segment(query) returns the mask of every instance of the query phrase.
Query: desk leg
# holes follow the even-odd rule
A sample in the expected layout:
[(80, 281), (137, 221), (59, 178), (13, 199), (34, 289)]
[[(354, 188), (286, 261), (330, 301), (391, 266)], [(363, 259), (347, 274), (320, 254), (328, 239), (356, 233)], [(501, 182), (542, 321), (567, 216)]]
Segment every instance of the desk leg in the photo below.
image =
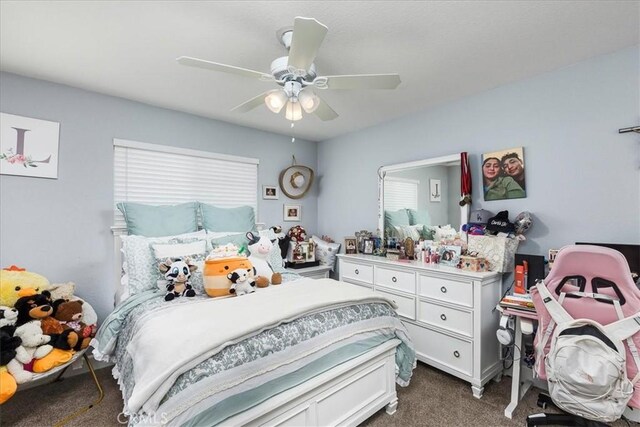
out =
[(512, 375), (511, 400), (504, 413), (507, 418), (511, 419), (519, 401), (529, 388), (532, 385), (528, 382), (523, 386), (522, 391), (520, 383), (521, 369), (520, 371), (522, 354), (521, 355), (522, 337), (521, 321), (519, 316), (516, 316), (515, 321), (515, 331), (513, 356), (514, 360), (512, 367)]
[[(101, 402), (104, 396), (104, 392), (97, 377), (93, 368), (90, 360), (87, 356), (86, 353), (82, 355), (85, 361), (95, 383), (99, 393), (98, 397), (93, 403), (78, 410), (59, 421), (53, 427), (60, 427), (64, 425), (72, 419), (82, 414), (90, 409), (94, 406)], [(57, 379), (59, 379), (60, 375)]]

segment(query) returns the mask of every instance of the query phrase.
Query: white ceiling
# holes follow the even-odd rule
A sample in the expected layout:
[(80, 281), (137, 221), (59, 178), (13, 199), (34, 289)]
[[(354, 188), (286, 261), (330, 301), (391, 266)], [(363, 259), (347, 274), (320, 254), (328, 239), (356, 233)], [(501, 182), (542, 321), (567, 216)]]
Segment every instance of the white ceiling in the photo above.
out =
[(247, 113), (230, 112), (231, 108), (271, 88), (276, 84), (178, 65), (174, 58), (185, 55), (267, 72), (272, 60), (287, 53), (275, 38), (275, 30), (292, 24), (295, 16), (314, 17), (330, 28), (315, 62), (319, 75), (383, 73), (400, 73), (402, 84), (395, 90), (325, 91), (320, 94), (339, 115), (338, 119), (324, 123), (312, 114), (295, 124), (298, 137), (319, 141), (381, 123), (423, 109), (555, 69), (595, 56), (640, 43), (640, 1), (428, 1), (279, 2), (271, 1), (169, 2), (165, 1), (107, 2), (17, 2), (3, 0), (0, 4), (0, 70), (56, 82), (277, 133), (289, 134), (289, 122), (261, 107)]

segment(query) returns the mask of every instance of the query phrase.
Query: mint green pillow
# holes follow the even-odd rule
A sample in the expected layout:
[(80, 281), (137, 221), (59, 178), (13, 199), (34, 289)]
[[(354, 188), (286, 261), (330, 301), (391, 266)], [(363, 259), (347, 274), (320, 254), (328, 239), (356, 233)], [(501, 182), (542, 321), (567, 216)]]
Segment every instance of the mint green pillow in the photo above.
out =
[(231, 243), (235, 245), (240, 249), (243, 245), (248, 246), (249, 241), (245, 233), (238, 233), (230, 234), (223, 236), (215, 236), (215, 233), (212, 235), (208, 233), (207, 236), (208, 246), (208, 250)]
[(255, 216), (254, 209), (250, 206), (244, 206), (233, 208), (222, 208), (204, 203), (200, 203), (200, 209), (204, 230), (216, 232), (242, 232), (255, 231)]
[(430, 216), (427, 210), (423, 210), (417, 211), (413, 209), (407, 209), (411, 226), (412, 225), (416, 225), (420, 224), (425, 225), (430, 225)]
[(197, 212), (198, 202), (191, 202), (174, 205), (151, 205), (129, 202), (122, 202), (117, 204), (117, 208), (123, 213), (129, 234), (147, 237), (173, 236), (197, 231)]
[(386, 226), (410, 226), (409, 217), (407, 213), (407, 209), (400, 209), (396, 211), (385, 211), (385, 222)]

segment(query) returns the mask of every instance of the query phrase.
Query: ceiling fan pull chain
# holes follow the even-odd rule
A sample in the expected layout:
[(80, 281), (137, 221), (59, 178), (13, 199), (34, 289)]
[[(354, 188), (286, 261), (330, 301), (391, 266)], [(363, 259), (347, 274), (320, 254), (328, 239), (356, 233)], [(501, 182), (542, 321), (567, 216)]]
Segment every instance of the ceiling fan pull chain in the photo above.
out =
[[(294, 143), (295, 141), (294, 126), (294, 122), (292, 121), (290, 126), (291, 128), (292, 135), (291, 142)], [(294, 166), (295, 164), (295, 155), (293, 158)]]

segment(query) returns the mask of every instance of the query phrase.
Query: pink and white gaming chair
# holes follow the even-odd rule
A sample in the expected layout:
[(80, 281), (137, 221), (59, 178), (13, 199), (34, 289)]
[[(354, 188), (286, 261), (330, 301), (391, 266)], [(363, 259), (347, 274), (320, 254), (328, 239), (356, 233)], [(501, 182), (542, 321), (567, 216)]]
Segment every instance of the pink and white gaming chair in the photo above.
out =
[[(640, 312), (640, 291), (633, 281), (627, 261), (620, 252), (605, 247), (586, 245), (570, 245), (559, 250), (551, 271), (544, 281), (544, 285), (549, 289), (553, 298), (558, 299), (561, 291), (565, 293), (591, 293), (603, 295), (619, 300), (623, 317), (631, 317)], [(562, 303), (562, 307), (574, 318), (585, 318), (594, 320), (605, 326), (620, 319), (611, 300), (580, 297), (568, 294)], [(536, 346), (551, 318), (537, 290), (532, 288), (532, 296), (539, 322), (534, 344)], [(630, 380), (636, 376), (638, 368), (626, 342), (625, 343), (627, 368), (627, 375)], [(635, 385), (634, 392), (627, 406), (640, 409), (640, 382)], [(545, 365), (542, 360), (536, 360), (536, 375), (546, 381)], [(640, 350), (640, 332), (630, 338)], [(544, 349), (544, 354), (549, 353), (550, 341)]]

